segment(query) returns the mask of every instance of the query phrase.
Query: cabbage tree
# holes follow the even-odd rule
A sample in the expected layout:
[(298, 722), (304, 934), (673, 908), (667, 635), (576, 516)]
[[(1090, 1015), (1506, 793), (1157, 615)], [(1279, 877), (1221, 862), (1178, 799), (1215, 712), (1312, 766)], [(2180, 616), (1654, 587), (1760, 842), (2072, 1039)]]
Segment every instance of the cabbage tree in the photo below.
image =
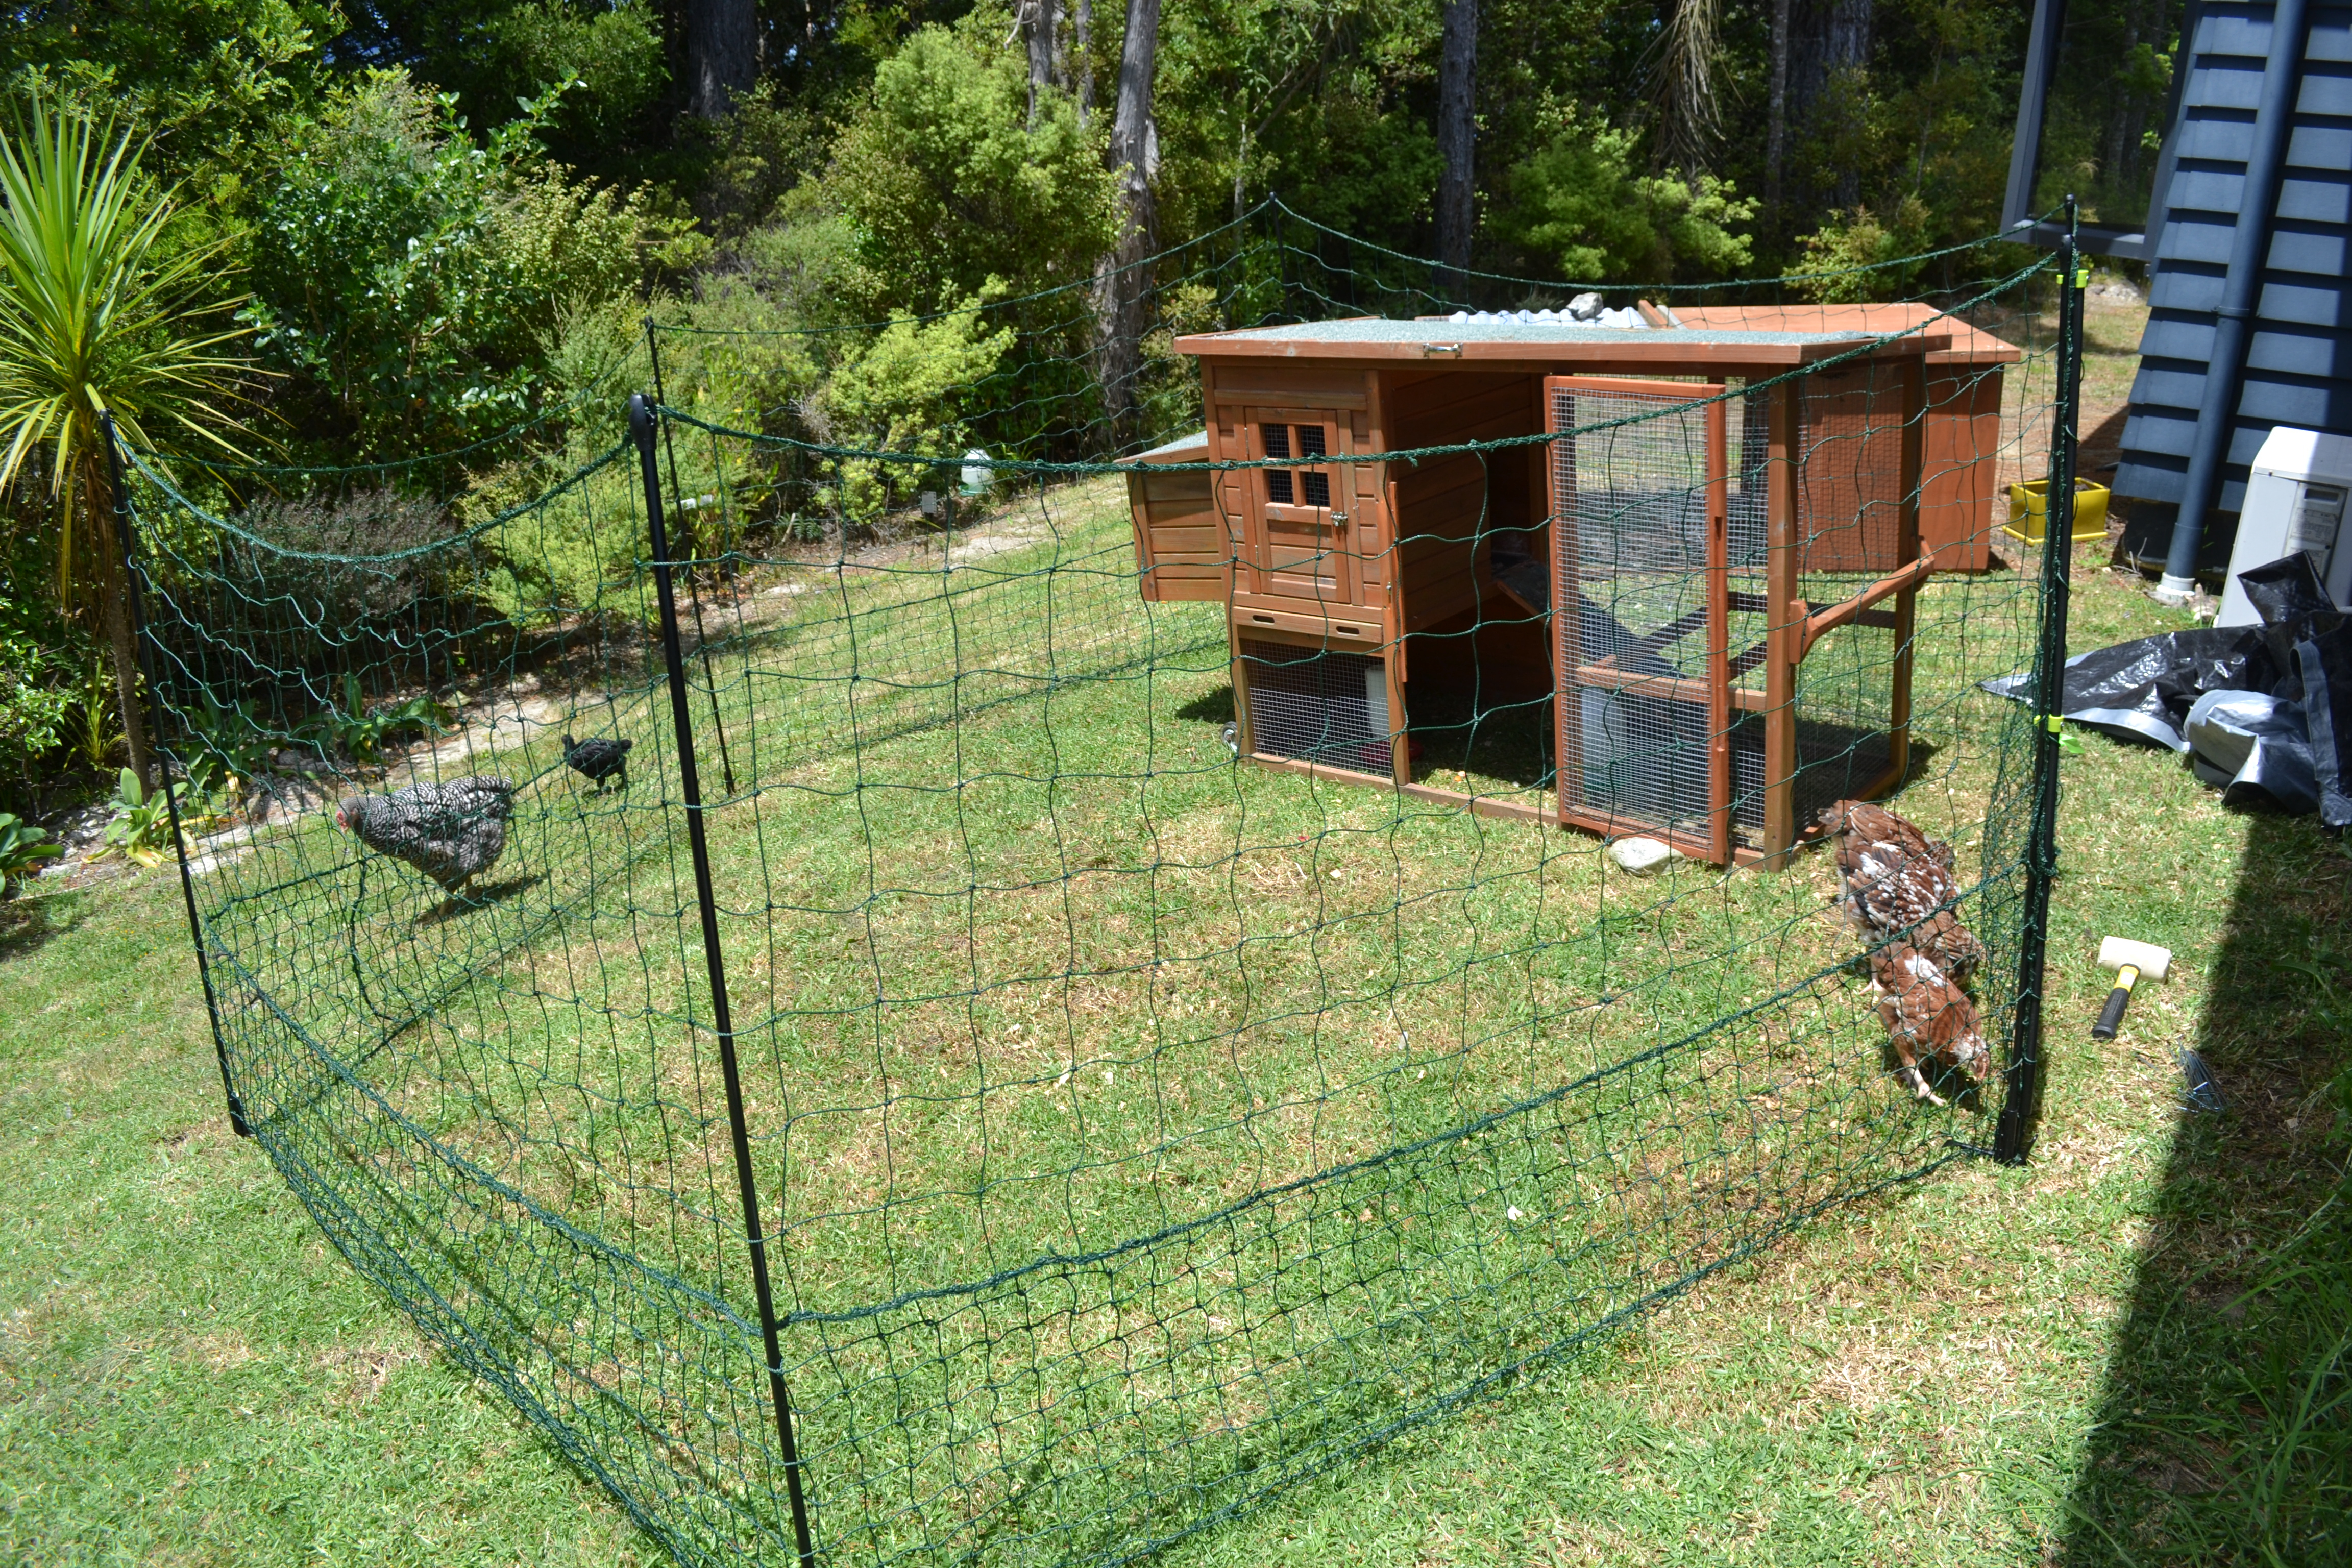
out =
[(142, 779), (150, 777), (111, 485), (99, 419), (110, 412), (124, 440), (142, 447), (174, 450), (194, 447), (235, 456), (233, 416), (247, 366), (232, 346), (243, 333), (225, 313), (231, 301), (203, 300), (218, 265), (218, 244), (173, 250), (163, 242), (173, 203), (142, 174), (143, 143), (36, 95), (0, 129), (0, 489), (35, 478), (46, 483), (55, 519), (58, 592), (68, 611), (97, 618), (108, 637), (132, 766)]

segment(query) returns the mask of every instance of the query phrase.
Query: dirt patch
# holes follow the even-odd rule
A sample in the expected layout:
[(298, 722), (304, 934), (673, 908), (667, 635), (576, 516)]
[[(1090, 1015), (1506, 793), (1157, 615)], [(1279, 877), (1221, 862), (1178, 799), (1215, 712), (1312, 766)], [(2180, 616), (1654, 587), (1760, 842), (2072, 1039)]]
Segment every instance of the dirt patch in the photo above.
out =
[(424, 1346), (412, 1339), (394, 1341), (378, 1341), (360, 1345), (335, 1345), (319, 1352), (317, 1365), (343, 1380), (340, 1397), (348, 1405), (363, 1407), (373, 1403), (394, 1374), (404, 1366), (419, 1363), (426, 1358)]

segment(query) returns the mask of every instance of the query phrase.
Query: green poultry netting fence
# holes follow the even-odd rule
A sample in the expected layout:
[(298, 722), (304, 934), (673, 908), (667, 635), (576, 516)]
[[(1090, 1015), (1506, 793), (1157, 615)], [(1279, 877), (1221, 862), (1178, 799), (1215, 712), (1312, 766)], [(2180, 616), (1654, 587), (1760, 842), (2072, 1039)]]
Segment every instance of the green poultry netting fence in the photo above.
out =
[[(681, 1563), (1120, 1563), (1161, 1549), (1482, 1396), (1824, 1214), (1968, 1157), (2021, 1157), (2030, 1134), (2056, 761), (2047, 712), (1979, 689), (2063, 649), (2063, 554), (2000, 534), (2012, 482), (2071, 483), (2076, 291), (2028, 253), (1982, 247), (1929, 261), (1936, 295), (1912, 307), (1813, 305), (1794, 284), (1598, 292), (1642, 325), (1562, 324), (1576, 290), (1461, 273), (1349, 244), (1276, 207), (1119, 278), (968, 313), (773, 338), (654, 328), (640, 401), (587, 400), (480, 450), (373, 471), (186, 468), (126, 453), (154, 721), (184, 826), (182, 868), (231, 1109), (338, 1247), (450, 1355), (520, 1406)], [(1414, 384), (1458, 414), (1475, 395), (1423, 367), (1247, 447), (1224, 404), (1298, 402), (1297, 389), (1205, 395), (1190, 332), (1489, 333), (1674, 344), (1748, 309), (1789, 367), (1527, 394), (1528, 431), (1426, 441), (1402, 411)], [(1986, 949), (1969, 984), (1990, 1070), (1925, 1054), (1914, 1086), (1864, 973), (1907, 935), (1851, 926), (1818, 811), (1868, 787), (1952, 851), (1949, 908)], [(1372, 634), (1255, 630), (1257, 574), (1353, 582)], [(928, 406), (853, 419), (858, 365), (925, 362), (927, 331), (982, 345)], [(1391, 527), (1377, 563), (1334, 532), (1306, 564), (1252, 553), (1318, 499)], [(1864, 526), (1938, 568), (1853, 610), (1885, 561), (1790, 539)], [(1176, 592), (1155, 507), (1209, 513), (1209, 567)], [(1469, 565), (1468, 605), (1413, 623), (1420, 577), (1437, 540)], [(1646, 876), (1620, 868), (1629, 834), (1683, 848)], [(1150, 329), (1123, 347), (1102, 342), (1121, 287)]]

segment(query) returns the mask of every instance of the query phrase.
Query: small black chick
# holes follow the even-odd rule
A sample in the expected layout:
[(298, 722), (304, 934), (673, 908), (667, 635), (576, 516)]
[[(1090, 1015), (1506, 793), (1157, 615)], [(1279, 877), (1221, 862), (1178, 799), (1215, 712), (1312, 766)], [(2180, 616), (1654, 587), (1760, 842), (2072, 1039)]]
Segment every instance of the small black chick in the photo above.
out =
[(635, 742), (628, 739), (593, 738), (578, 742), (568, 733), (562, 736), (564, 760), (571, 767), (593, 782), (601, 792), (607, 781), (618, 774), (621, 787), (627, 788), (626, 757)]

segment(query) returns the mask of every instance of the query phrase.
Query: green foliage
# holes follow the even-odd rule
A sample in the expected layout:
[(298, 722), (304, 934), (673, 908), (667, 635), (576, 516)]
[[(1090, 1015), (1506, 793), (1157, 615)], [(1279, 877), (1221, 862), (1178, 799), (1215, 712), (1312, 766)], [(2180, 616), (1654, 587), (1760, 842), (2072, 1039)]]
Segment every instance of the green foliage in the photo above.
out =
[(1167, 290), (1160, 303), (1160, 325), (1144, 338), (1142, 363), (1137, 382), (1137, 400), (1144, 414), (1143, 427), (1150, 437), (1161, 437), (1192, 431), (1203, 424), (1202, 392), (1197, 362), (1174, 351), (1174, 341), (1180, 335), (1219, 330), (1224, 323), (1217, 292), (1203, 283), (1181, 284)]
[(233, 776), (252, 777), (269, 768), (274, 746), (252, 700), (245, 699), (225, 705), (208, 689), (203, 693), (203, 710), (185, 715), (194, 743), (200, 749), (198, 763), (210, 763), (215, 771)]
[(719, 129), (718, 144), (697, 205), (707, 226), (721, 241), (738, 240), (775, 216), (778, 203), (822, 167), (829, 150), (825, 127), (808, 108), (787, 98), (772, 78), (736, 102), (733, 111)]
[(506, 85), (509, 97), (541, 93), (564, 83), (573, 84), (547, 118), (547, 128), (559, 145), (583, 150), (607, 145), (625, 135), (656, 102), (668, 83), (667, 59), (654, 8), (644, 0), (586, 7), (557, 0), (527, 0), (488, 18), (480, 61), (488, 91)]
[(384, 745), (401, 736), (418, 733), (441, 734), (455, 719), (448, 709), (428, 696), (419, 695), (369, 709), (356, 674), (345, 674), (341, 704), (329, 703), (302, 725), (300, 731), (323, 751), (340, 750), (354, 762), (365, 765), (380, 764)]
[(43, 863), (62, 855), (62, 847), (50, 841), (47, 830), (21, 821), (16, 815), (0, 811), (0, 900), (14, 898), (23, 879), (37, 874)]
[(243, 194), (256, 153), (272, 144), (286, 116), (301, 112), (317, 99), (326, 73), (320, 51), (343, 29), (343, 19), (331, 0), (109, 0), (108, 5), (49, 5), (12, 9), (0, 36), (0, 78), (22, 88), (38, 84), (93, 119), (116, 117), (153, 135), (156, 164), (212, 203), (233, 208)]
[(1888, 265), (1927, 247), (1929, 213), (1917, 196), (1906, 195), (1885, 217), (1861, 207), (1837, 216), (1799, 242), (1803, 266), (1795, 286), (1803, 296), (1822, 302), (1850, 302), (1896, 298), (1905, 293), (1916, 279), (1923, 264)]
[(0, 595), (0, 764), (14, 772), (58, 746), (65, 738), (71, 704), (71, 690), (61, 678), (66, 667), (57, 626), (39, 625), (24, 613), (26, 606), (9, 596)]
[[(1157, 119), (1163, 162), (1157, 185), (1163, 236), (1197, 232), (1236, 216), (1241, 206), (1273, 190), (1319, 221), (1423, 250), (1440, 166), (1432, 122), (1440, 8), (1416, 0), (1326, 0), (1310, 7), (1276, 0), (1196, 0), (1163, 9)], [(1507, 17), (1489, 2), (1482, 10), (1481, 81), (1494, 80), (1515, 50)], [(1580, 47), (1591, 49), (1593, 31), (1553, 4), (1541, 20), (1542, 36), (1575, 28)], [(1497, 145), (1482, 131), (1479, 161), (1497, 157)], [(1508, 93), (1488, 93), (1490, 113), (1516, 101)], [(1106, 38), (1106, 62), (1116, 66), (1116, 42)]]
[(135, 137), (36, 96), (0, 137), (0, 489), (16, 480), (37, 452), (46, 463), (55, 508), (58, 596), (68, 605), (90, 591), (110, 592), (119, 570), (99, 416), (110, 411), (122, 435), (136, 446), (173, 449), (194, 446), (237, 455), (224, 433), (246, 365), (230, 349), (241, 332), (218, 321), (219, 303), (198, 299), (213, 284), (218, 247), (200, 247), (167, 256), (160, 245), (173, 204), (144, 177)]
[(116, 708), (116, 686), (103, 659), (94, 657), (85, 666), (81, 677), (68, 696), (66, 717), (77, 759), (91, 773), (100, 773), (124, 740)]
[(220, 796), (221, 781), (207, 779), (146, 789), (131, 768), (121, 770), (111, 818), (104, 829), (103, 840), (110, 852), (116, 852), (140, 865), (153, 868), (173, 853), (172, 812), (177, 805), (183, 838), (217, 825), (227, 814), (228, 803)]
[(1571, 112), (1549, 144), (1512, 168), (1504, 179), (1508, 203), (1493, 219), (1496, 230), (1574, 281), (1648, 282), (1730, 276), (1750, 264), (1751, 239), (1737, 230), (1753, 221), (1758, 205), (1711, 174), (1692, 179), (1638, 173), (1636, 136)]
[(833, 202), (853, 225), (869, 315), (879, 316), (949, 307), (998, 283), (1015, 295), (1085, 279), (1116, 237), (1115, 184), (1103, 164), (1107, 131), (1101, 116), (1081, 130), (1073, 101), (1058, 89), (1043, 92), (1031, 125), (1024, 60), (1007, 42), (1005, 12), (989, 4), (952, 27), (922, 27), (876, 71), (870, 97), (844, 132), (826, 182)]
[[(960, 416), (966, 388), (992, 373), (1015, 336), (1010, 327), (989, 332), (982, 324), (975, 300), (973, 307), (925, 322), (897, 316), (864, 353), (835, 373), (823, 393), (823, 411), (834, 444), (872, 451), (958, 458), (965, 448), (969, 433)], [(852, 521), (865, 522), (906, 498), (899, 489), (920, 481), (926, 470), (856, 458), (839, 460), (844, 508)]]
[(482, 537), (486, 553), (460, 586), (495, 615), (520, 626), (546, 626), (580, 616), (631, 618), (646, 611), (646, 598), (636, 592), (637, 566), (649, 546), (640, 502), (632, 485), (564, 482), (605, 452), (623, 434), (616, 420), (573, 426), (560, 445), (516, 457), (481, 478), (457, 504), (457, 521), (469, 527), (511, 513)]
[(303, 126), (288, 151), (256, 236), (256, 342), (295, 376), (310, 427), (341, 428), (352, 454), (405, 456), (472, 442), (531, 413), (541, 381), (540, 341), (567, 305), (634, 292), (678, 239), (676, 223), (656, 216), (643, 191), (630, 197), (574, 184), (538, 155), (529, 132), (558, 106), (555, 93), (477, 146), (448, 97), (429, 98), (399, 71), (376, 71), (337, 91), (322, 117)]

